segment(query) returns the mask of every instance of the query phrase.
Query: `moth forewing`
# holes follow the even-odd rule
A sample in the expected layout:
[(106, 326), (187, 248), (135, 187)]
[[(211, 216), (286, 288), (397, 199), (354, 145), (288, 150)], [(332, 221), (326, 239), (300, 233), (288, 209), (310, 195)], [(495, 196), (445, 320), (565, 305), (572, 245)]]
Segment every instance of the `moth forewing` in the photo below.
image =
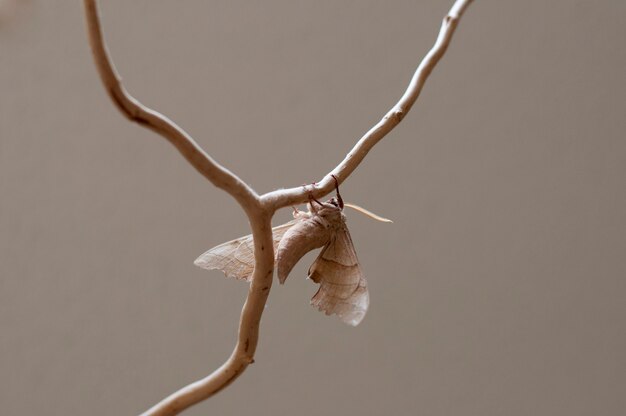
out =
[[(254, 247), (252, 234), (237, 239), (223, 243), (205, 252), (194, 261), (195, 265), (208, 270), (221, 270), (226, 276), (242, 280), (250, 281), (253, 273), (255, 263), (254, 254)], [(297, 223), (297, 219), (273, 228), (273, 241), (275, 254), (279, 243), (285, 234), (293, 225)]]
[(369, 306), (369, 294), (367, 288), (367, 283), (364, 277), (348, 230), (344, 223), (343, 227), (335, 232), (329, 243), (322, 251), (309, 270), (309, 278), (320, 285), (318, 291), (312, 299), (311, 304), (328, 315), (335, 314), (344, 322), (355, 327), (361, 322), (365, 315)]
[(332, 198), (329, 202), (323, 203), (312, 201), (308, 204), (309, 210), (309, 215), (301, 217), (301, 221), (286, 232), (283, 238), (279, 243), (276, 255), (276, 265), (277, 273), (280, 283), (284, 283), (287, 277), (295, 265), (305, 254), (314, 249), (327, 246), (335, 232), (339, 229), (345, 226), (342, 210), (339, 206), (334, 203)]
[(296, 263), (307, 253), (311, 250), (325, 246), (328, 242), (330, 238), (330, 233), (328, 229), (322, 226), (313, 218), (308, 218), (295, 225), (287, 231), (281, 240), (276, 251), (276, 269), (279, 282), (283, 284)]

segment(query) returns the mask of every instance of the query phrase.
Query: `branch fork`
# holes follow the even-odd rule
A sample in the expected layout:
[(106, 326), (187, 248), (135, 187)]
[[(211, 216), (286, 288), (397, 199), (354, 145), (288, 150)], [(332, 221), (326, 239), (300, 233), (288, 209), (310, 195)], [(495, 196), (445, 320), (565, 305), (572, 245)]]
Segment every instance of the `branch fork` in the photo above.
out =
[(403, 95), (394, 107), (359, 140), (345, 158), (330, 172), (319, 181), (307, 187), (298, 187), (276, 190), (260, 196), (235, 174), (218, 163), (195, 142), (192, 137), (174, 122), (156, 111), (145, 106), (126, 91), (109, 55), (103, 36), (96, 0), (83, 0), (89, 40), (97, 69), (106, 90), (115, 105), (128, 119), (154, 131), (173, 144), (194, 168), (214, 185), (230, 194), (239, 204), (248, 216), (254, 240), (255, 267), (247, 298), (243, 307), (240, 320), (238, 341), (231, 355), (223, 365), (207, 376), (175, 392), (145, 412), (144, 416), (155, 416), (176, 415), (191, 406), (205, 400), (229, 385), (253, 362), (258, 340), (260, 321), (273, 281), (274, 259), (271, 219), (278, 209), (307, 202), (308, 198), (321, 199), (350, 176), (376, 144), (401, 122), (417, 99), (426, 80), (445, 52), (460, 19), (472, 0), (456, 0), (443, 22), (435, 44), (422, 60)]

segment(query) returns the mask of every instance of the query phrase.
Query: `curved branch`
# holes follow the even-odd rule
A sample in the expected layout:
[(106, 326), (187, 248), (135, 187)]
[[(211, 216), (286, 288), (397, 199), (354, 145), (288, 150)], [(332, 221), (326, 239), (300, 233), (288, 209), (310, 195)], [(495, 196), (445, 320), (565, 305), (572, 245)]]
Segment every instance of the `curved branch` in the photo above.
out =
[(312, 191), (314, 197), (321, 198), (333, 190), (335, 185), (333, 174), (340, 183), (347, 179), (363, 160), (372, 148), (402, 121), (417, 99), (428, 77), (447, 49), (460, 19), (467, 8), (473, 0), (457, 0), (443, 20), (441, 28), (435, 44), (423, 59), (412, 78), (406, 91), (397, 103), (388, 111), (386, 115), (361, 138), (347, 155), (342, 162), (313, 186), (305, 189), (302, 186), (288, 189), (280, 189), (262, 195), (261, 200), (275, 210), (288, 206), (292, 206), (307, 201), (309, 193)]
[(128, 119), (154, 131), (163, 136), (178, 149), (191, 165), (216, 186), (231, 194), (247, 212), (251, 206), (257, 206), (259, 201), (258, 196), (250, 187), (234, 174), (216, 162), (181, 128), (165, 116), (143, 105), (126, 91), (111, 59), (104, 41), (99, 16), (98, 7), (95, 0), (84, 0), (88, 35), (96, 66), (108, 94), (117, 107)]
[(207, 377), (190, 384), (170, 395), (145, 412), (141, 416), (167, 416), (176, 415), (187, 408), (208, 398), (230, 385), (235, 379), (243, 373), (249, 364), (253, 363), (259, 335), (260, 320), (272, 285), (274, 260), (271, 224), (271, 215), (266, 214), (257, 216), (251, 219), (255, 248), (255, 256), (256, 262), (253, 277), (240, 319), (238, 340), (234, 350), (226, 362)]
[[(252, 281), (240, 318), (238, 340), (233, 352), (226, 362), (210, 375), (179, 390), (163, 400), (143, 414), (153, 416), (175, 415), (187, 408), (210, 397), (230, 384), (252, 363), (258, 340), (260, 321), (272, 283), (274, 260), (271, 219), (276, 209), (308, 200), (309, 191), (301, 187), (271, 192), (260, 197), (245, 183), (234, 174), (216, 162), (183, 130), (172, 121), (159, 113), (142, 105), (125, 90), (110, 58), (102, 36), (96, 0), (84, 0), (88, 33), (96, 65), (103, 83), (111, 99), (127, 118), (157, 132), (173, 144), (192, 166), (215, 185), (232, 195), (244, 209), (250, 221), (254, 242), (255, 265)], [(319, 198), (330, 192), (334, 186), (333, 174), (341, 183), (356, 169), (372, 147), (401, 121), (416, 100), (429, 74), (444, 54), (460, 18), (472, 0), (457, 0), (444, 20), (436, 44), (422, 61), (403, 96), (381, 121), (365, 134), (341, 163), (320, 181), (313, 191), (313, 196)]]
[(127, 118), (155, 131), (163, 136), (174, 145), (193, 166), (216, 186), (226, 191), (238, 201), (248, 216), (254, 238), (255, 266), (247, 298), (241, 313), (237, 343), (230, 357), (222, 366), (206, 377), (179, 390), (167, 397), (143, 414), (155, 416), (175, 415), (187, 408), (210, 397), (230, 384), (252, 363), (258, 342), (260, 321), (272, 283), (274, 259), (271, 220), (273, 213), (261, 204), (259, 197), (252, 189), (235, 175), (217, 163), (197, 145), (193, 139), (172, 121), (159, 113), (142, 105), (125, 90), (108, 54), (102, 34), (96, 0), (84, 0), (88, 33), (96, 65), (106, 89), (113, 101)]

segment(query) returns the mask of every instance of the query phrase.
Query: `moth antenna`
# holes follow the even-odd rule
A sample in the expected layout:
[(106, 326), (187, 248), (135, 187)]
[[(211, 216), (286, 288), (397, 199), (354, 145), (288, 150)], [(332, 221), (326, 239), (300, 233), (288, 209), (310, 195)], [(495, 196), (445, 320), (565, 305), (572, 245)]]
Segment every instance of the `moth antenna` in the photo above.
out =
[(357, 205), (356, 205), (349, 203), (345, 203), (345, 206), (353, 209), (375, 220), (388, 223), (393, 223), (393, 221), (389, 219), (382, 217), (367, 210)]
[(335, 186), (337, 198), (340, 208), (343, 209), (344, 207), (344, 203), (339, 191), (339, 185), (338, 180), (334, 174), (331, 174), (335, 182)]

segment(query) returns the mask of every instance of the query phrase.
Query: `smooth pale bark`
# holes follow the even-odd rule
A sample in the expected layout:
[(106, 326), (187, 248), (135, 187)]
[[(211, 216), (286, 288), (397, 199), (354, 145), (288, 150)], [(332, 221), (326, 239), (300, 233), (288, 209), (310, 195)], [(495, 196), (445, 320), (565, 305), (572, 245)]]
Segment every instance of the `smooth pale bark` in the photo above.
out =
[(335, 185), (334, 175), (340, 184), (358, 167), (370, 150), (404, 118), (418, 97), (427, 78), (446, 50), (460, 19), (472, 0), (457, 0), (443, 21), (437, 40), (417, 69), (405, 93), (387, 114), (360, 139), (342, 162), (315, 185), (306, 189), (302, 187), (275, 190), (260, 197), (249, 185), (213, 159), (181, 128), (162, 114), (143, 105), (126, 91), (109, 55), (102, 33), (96, 0), (84, 0), (87, 30), (96, 66), (106, 90), (113, 102), (128, 119), (154, 131), (172, 143), (191, 165), (217, 187), (229, 193), (245, 211), (251, 226), (254, 244), (255, 265), (248, 295), (241, 314), (238, 340), (231, 355), (222, 366), (206, 377), (190, 384), (167, 397), (143, 414), (153, 416), (176, 415), (185, 409), (210, 397), (230, 384), (252, 363), (258, 340), (260, 320), (271, 288), (274, 266), (274, 255), (271, 220), (275, 211), (281, 208), (306, 202), (311, 194), (315, 198), (321, 198), (331, 192)]

